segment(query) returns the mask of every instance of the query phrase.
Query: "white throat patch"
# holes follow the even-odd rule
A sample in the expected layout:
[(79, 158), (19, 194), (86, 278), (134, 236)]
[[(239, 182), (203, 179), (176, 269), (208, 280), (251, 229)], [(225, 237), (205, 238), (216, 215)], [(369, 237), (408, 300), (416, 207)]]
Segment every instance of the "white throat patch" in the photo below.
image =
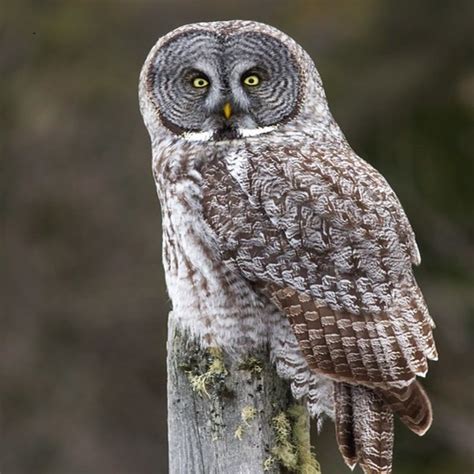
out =
[[(235, 139), (247, 138), (257, 136), (263, 134), (268, 133), (276, 129), (276, 126), (265, 126), (267, 127), (249, 128), (238, 128), (238, 134), (239, 136)], [(185, 140), (195, 142), (202, 142), (211, 141), (214, 135), (214, 131), (204, 131), (202, 132), (185, 132), (182, 136)], [(228, 140), (221, 140), (224, 141), (230, 141)]]

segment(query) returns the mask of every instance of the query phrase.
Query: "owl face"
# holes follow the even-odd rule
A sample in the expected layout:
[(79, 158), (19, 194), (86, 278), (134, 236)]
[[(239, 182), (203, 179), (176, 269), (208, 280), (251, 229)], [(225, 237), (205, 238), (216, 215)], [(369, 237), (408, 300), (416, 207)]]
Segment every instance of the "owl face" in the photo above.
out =
[(301, 75), (297, 62), (288, 46), (277, 38), (262, 32), (231, 30), (227, 32), (194, 29), (174, 35), (157, 49), (150, 61), (146, 73), (148, 92), (157, 108), (163, 125), (176, 135), (197, 136), (216, 141), (236, 139), (265, 132), (290, 119), (297, 113), (301, 89)]

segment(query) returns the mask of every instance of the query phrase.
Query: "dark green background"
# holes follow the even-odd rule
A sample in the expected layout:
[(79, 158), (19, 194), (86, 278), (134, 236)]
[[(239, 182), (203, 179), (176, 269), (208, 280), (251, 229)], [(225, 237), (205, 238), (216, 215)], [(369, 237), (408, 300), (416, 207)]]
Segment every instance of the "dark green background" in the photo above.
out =
[[(150, 145), (137, 105), (137, 79), (144, 57), (159, 36), (182, 24), (196, 21), (237, 18), (263, 20), (288, 32), (311, 53), (322, 76), (333, 113), (355, 150), (383, 173), (397, 192), (416, 230), (424, 263), (416, 272), (438, 326), (435, 334), (441, 361), (432, 364), (426, 385), (434, 403), (434, 427), (421, 439), (401, 426), (396, 427), (395, 473), (472, 473), (472, 354), (470, 346), (474, 331), (473, 263), (474, 251), (472, 124), (474, 101), (474, 78), (472, 38), (473, 1), (376, 1), (281, 1), (137, 0), (3, 1), (0, 10), (0, 127), (2, 244), (0, 378), (2, 402), (0, 470), (5, 474), (138, 474), (166, 472), (165, 334), (168, 305), (161, 265), (160, 213), (150, 169)], [(313, 443), (325, 474), (347, 473), (337, 452), (331, 423)]]

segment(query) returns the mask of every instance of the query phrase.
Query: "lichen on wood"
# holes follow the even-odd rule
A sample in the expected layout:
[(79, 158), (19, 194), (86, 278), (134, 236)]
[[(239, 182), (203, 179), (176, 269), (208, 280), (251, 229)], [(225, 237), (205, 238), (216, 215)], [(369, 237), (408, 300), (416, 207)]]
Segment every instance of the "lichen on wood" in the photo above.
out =
[(211, 396), (208, 391), (209, 387), (212, 387), (214, 392), (218, 392), (219, 388), (223, 389), (225, 382), (225, 377), (228, 373), (223, 360), (222, 349), (215, 347), (210, 347), (203, 352), (207, 355), (204, 360), (207, 364), (207, 366), (203, 372), (200, 372), (201, 369), (200, 364), (190, 365), (181, 364), (187, 374), (193, 390), (200, 394), (201, 396), (205, 394), (210, 398)]
[(236, 439), (242, 440), (242, 438), (245, 433), (246, 427), (248, 427), (250, 422), (255, 419), (257, 413), (256, 409), (252, 406), (247, 406), (243, 407), (241, 414), (242, 423), (238, 425), (234, 435)]
[[(286, 412), (282, 411), (273, 418), (273, 427), (275, 434), (276, 443), (271, 450), (273, 459), (279, 462), (288, 470), (299, 474), (321, 474), (320, 466), (311, 450), (308, 413), (302, 405), (298, 404), (293, 404)], [(267, 464), (271, 461), (270, 457)]]
[(174, 474), (256, 474), (266, 472), (272, 474), (288, 472), (279, 456), (277, 432), (274, 425), (274, 419), (284, 412), (289, 420), (288, 439), (294, 446), (295, 469), (306, 469), (296, 472), (314, 474), (320, 471), (307, 469), (311, 464), (308, 428), (304, 420), (296, 415), (291, 396), (288, 382), (280, 379), (271, 363), (267, 348), (256, 351), (243, 360), (232, 357), (220, 348), (204, 348), (178, 325), (172, 313), (169, 318), (168, 351), (168, 397), (169, 473)]
[(260, 360), (253, 356), (248, 356), (247, 358), (243, 359), (241, 363), (239, 365), (239, 369), (241, 370), (245, 370), (251, 373), (252, 374), (257, 375), (261, 373), (263, 369), (263, 361)]

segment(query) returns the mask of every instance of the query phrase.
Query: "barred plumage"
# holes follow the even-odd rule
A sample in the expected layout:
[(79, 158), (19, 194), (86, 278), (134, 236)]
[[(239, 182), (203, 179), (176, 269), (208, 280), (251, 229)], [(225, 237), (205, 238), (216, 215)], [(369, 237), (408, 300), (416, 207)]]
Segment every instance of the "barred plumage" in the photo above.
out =
[[(142, 71), (140, 86), (141, 109), (153, 144), (153, 170), (162, 207), (164, 240), (163, 256), (168, 289), (176, 316), (205, 344), (220, 346), (239, 357), (266, 343), (280, 375), (290, 380), (294, 397), (305, 399), (312, 416), (335, 418), (337, 440), (347, 465), (360, 464), (366, 473), (391, 473), (394, 412), (415, 433), (422, 434), (431, 426), (431, 403), (415, 377), (427, 375), (427, 359), (437, 359), (432, 333), (433, 324), (411, 269), (420, 259), (413, 232), (399, 201), (383, 177), (352, 151), (330, 113), (316, 67), (303, 49), (279, 30), (254, 22), (233, 21), (188, 25), (168, 34), (152, 49)], [(189, 77), (204, 77), (208, 90), (192, 90)], [(256, 75), (261, 86), (249, 89), (242, 80), (246, 74)]]

